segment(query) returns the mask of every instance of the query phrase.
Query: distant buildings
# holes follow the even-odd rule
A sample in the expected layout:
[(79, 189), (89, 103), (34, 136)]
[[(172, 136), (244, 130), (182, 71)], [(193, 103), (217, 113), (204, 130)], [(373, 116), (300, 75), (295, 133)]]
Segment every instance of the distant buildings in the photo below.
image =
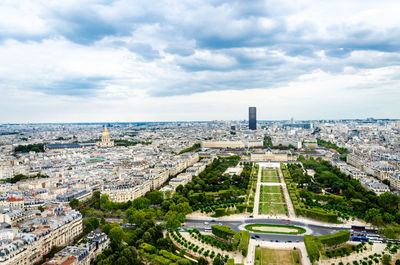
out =
[(249, 129), (251, 130), (255, 130), (257, 129), (256, 112), (256, 107), (249, 107)]
[(251, 153), (251, 161), (262, 161), (279, 162), (283, 162), (294, 161), (298, 158), (295, 156), (287, 155), (289, 154), (285, 151), (273, 151), (269, 148), (265, 151), (256, 151)]

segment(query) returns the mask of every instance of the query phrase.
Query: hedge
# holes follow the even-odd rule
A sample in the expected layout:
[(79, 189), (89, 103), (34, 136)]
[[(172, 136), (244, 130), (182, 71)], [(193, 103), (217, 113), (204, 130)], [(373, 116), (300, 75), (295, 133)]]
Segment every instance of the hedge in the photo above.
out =
[(174, 261), (177, 261), (182, 258), (178, 256), (165, 250), (160, 250), (159, 253), (159, 255), (165, 256), (164, 257)]
[(246, 257), (248, 252), (248, 247), (250, 238), (250, 234), (249, 231), (241, 231), (237, 233), (240, 234), (240, 239), (238, 247), (239, 252), (240, 251), (242, 251), (242, 255)]
[(334, 223), (337, 223), (338, 221), (338, 217), (336, 214), (328, 213), (314, 209), (299, 208), (299, 213), (304, 216), (322, 221)]
[(234, 265), (234, 260), (235, 259), (231, 258), (229, 260), (228, 258), (227, 265)]
[(154, 247), (154, 246), (147, 243), (141, 243), (139, 247), (149, 253), (155, 253), (156, 251), (156, 247)]
[(350, 231), (339, 231), (339, 232), (334, 234), (322, 236), (317, 237), (318, 240), (325, 246), (333, 246), (341, 244), (347, 242), (350, 238)]
[(319, 260), (320, 254), (317, 243), (314, 240), (314, 236), (312, 235), (304, 235), (304, 241), (307, 252), (311, 263), (312, 263)]
[(234, 250), (236, 250), (239, 244), (241, 237), (241, 236), (240, 232), (239, 232), (235, 234), (233, 239), (232, 246)]
[(152, 258), (156, 263), (156, 264), (160, 264), (160, 265), (164, 264), (168, 264), (172, 262), (168, 259), (163, 257), (164, 256), (153, 255)]
[(226, 210), (224, 209), (226, 208), (216, 208), (215, 211), (215, 215), (217, 216), (221, 216), (225, 215)]
[(229, 240), (233, 238), (235, 234), (235, 230), (234, 232), (229, 226), (223, 225), (224, 226), (218, 225), (213, 225), (211, 226), (212, 232), (213, 234), (218, 237)]

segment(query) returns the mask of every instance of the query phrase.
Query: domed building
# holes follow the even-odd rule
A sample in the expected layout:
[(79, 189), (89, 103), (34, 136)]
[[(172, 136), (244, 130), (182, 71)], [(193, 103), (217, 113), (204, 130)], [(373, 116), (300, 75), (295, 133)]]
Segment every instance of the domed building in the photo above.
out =
[(109, 133), (107, 130), (107, 126), (106, 125), (102, 134), (101, 140), (102, 141), (98, 143), (99, 147), (113, 147), (114, 145), (114, 141), (111, 140)]

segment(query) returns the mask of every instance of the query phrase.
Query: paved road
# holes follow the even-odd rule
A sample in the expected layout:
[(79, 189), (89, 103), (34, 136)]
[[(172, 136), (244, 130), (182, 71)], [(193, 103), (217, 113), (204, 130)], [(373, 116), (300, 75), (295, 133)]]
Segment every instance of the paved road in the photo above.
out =
[[(324, 235), (335, 233), (341, 230), (348, 230), (350, 229), (345, 227), (325, 226), (321, 225), (309, 224), (299, 221), (284, 221), (280, 219), (267, 219), (253, 218), (249, 218), (242, 221), (236, 220), (226, 220), (224, 221), (220, 220), (210, 221), (209, 219), (199, 220), (190, 219), (186, 220), (184, 227), (187, 229), (197, 228), (201, 231), (209, 230), (211, 229), (211, 225), (215, 224), (228, 225), (232, 230), (237, 231), (243, 230), (244, 225), (253, 223), (268, 224), (281, 224), (291, 223), (289, 224), (305, 228), (307, 231), (306, 233), (314, 234), (315, 236)], [(251, 236), (260, 240), (269, 241), (273, 240), (274, 241), (278, 240), (280, 242), (285, 241), (283, 242), (290, 241), (295, 242), (296, 240), (303, 241), (303, 235), (293, 235), (271, 234), (252, 232), (250, 231)]]

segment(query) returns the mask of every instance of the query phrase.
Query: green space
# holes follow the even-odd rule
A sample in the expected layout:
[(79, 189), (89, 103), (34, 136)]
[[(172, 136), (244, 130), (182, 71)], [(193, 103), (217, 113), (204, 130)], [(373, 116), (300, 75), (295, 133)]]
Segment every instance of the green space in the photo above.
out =
[(335, 144), (330, 142), (331, 141), (327, 141), (317, 138), (317, 143), (320, 147), (321, 146), (328, 148), (333, 149), (339, 152), (340, 154), (345, 155), (349, 154), (349, 152), (347, 148), (339, 147)]
[(272, 186), (260, 185), (260, 191), (259, 210), (259, 214), (280, 215), (288, 215), (287, 205), (286, 205), (283, 193), (282, 187), (280, 186)]
[[(296, 226), (290, 225), (285, 225), (265, 224), (250, 224), (245, 226), (246, 229), (255, 232), (265, 233), (282, 234), (291, 234), (295, 235), (298, 234), (302, 234), (306, 232), (304, 228)], [(296, 231), (290, 232), (278, 231), (281, 229), (288, 230), (298, 230)], [(268, 228), (272, 228), (269, 231)], [(272, 229), (274, 228), (279, 228), (277, 229)]]
[[(246, 198), (247, 212), (252, 213), (254, 208), (254, 202), (257, 185), (258, 179), (258, 174), (259, 166), (257, 163), (252, 169), (246, 193)], [(246, 165), (244, 164), (249, 162), (241, 162), (241, 165)]]
[(282, 193), (282, 189), (281, 186), (274, 186), (260, 185), (261, 192), (262, 191), (266, 193)]
[(254, 167), (252, 162), (244, 162), (242, 165), (244, 166), (240, 175), (235, 175), (223, 174), (228, 167), (233, 167), (237, 165), (240, 159), (237, 155), (230, 157), (217, 159), (201, 173), (185, 186), (181, 185), (177, 187), (176, 191), (189, 199), (190, 204), (194, 210), (198, 209), (206, 213), (212, 213), (216, 217), (244, 212), (247, 206), (245, 203), (245, 197), (251, 177), (254, 173)]
[(280, 181), (280, 179), (278, 173), (276, 169), (263, 169), (262, 171), (261, 182), (272, 183), (279, 183)]
[(201, 144), (200, 143), (196, 143), (194, 144), (190, 147), (187, 148), (180, 151), (179, 154), (183, 154), (184, 153), (198, 150), (201, 146)]
[(150, 145), (153, 142), (139, 141), (132, 141), (119, 139), (115, 139), (117, 140), (114, 140), (114, 144), (117, 146), (126, 146), (124, 147), (130, 146), (134, 146), (138, 144)]
[(259, 214), (274, 215), (287, 215), (288, 213), (287, 208), (285, 204), (276, 204), (264, 203), (260, 203), (259, 206)]
[(13, 183), (13, 184), (23, 180), (29, 179), (40, 178), (49, 178), (49, 176), (40, 174), (41, 173), (37, 173), (36, 175), (31, 176), (27, 176), (22, 174), (18, 174), (11, 178), (2, 179), (1, 181), (4, 181), (8, 183)]
[(300, 253), (298, 249), (273, 249), (265, 247), (256, 247), (255, 252), (255, 258), (254, 265), (290, 265), (301, 264), (301, 258)]
[[(201, 173), (185, 186), (179, 186), (174, 194), (168, 192), (164, 194), (160, 191), (151, 191), (144, 196), (128, 202), (118, 203), (109, 200), (106, 194), (101, 195), (99, 191), (94, 192), (92, 197), (82, 201), (76, 199), (70, 200), (70, 207), (79, 210), (83, 217), (84, 233), (80, 237), (91, 231), (99, 228), (109, 236), (111, 242), (110, 247), (97, 257), (95, 264), (99, 265), (124, 264), (190, 264), (189, 257), (195, 260), (200, 264), (208, 264), (212, 255), (212, 262), (220, 265), (228, 258), (209, 251), (207, 261), (202, 257), (191, 256), (188, 252), (195, 247), (188, 242), (178, 246), (163, 232), (170, 230), (174, 230), (180, 227), (188, 214), (192, 212), (196, 206), (199, 210), (199, 205), (207, 203), (222, 202), (219, 206), (226, 204), (236, 203), (229, 200), (235, 200), (240, 204), (244, 203), (243, 199), (246, 193), (253, 167), (251, 163), (245, 165), (242, 173), (238, 176), (222, 175), (227, 168), (238, 164), (240, 157), (236, 156), (217, 158)], [(238, 248), (242, 253), (246, 253), (246, 234), (240, 236)], [(107, 223), (106, 219), (121, 220), (121, 223)]]
[(19, 145), (14, 148), (14, 152), (17, 153), (25, 153), (33, 151), (36, 152), (42, 152), (46, 151), (44, 149), (45, 144), (43, 143), (39, 143), (37, 144)]
[(356, 218), (361, 219), (380, 229), (383, 234), (388, 238), (397, 238), (400, 233), (400, 197), (395, 194), (386, 192), (378, 195), (372, 191), (366, 189), (361, 185), (359, 181), (341, 172), (339, 168), (332, 167), (331, 163), (320, 158), (316, 159), (312, 158), (307, 159), (303, 156), (300, 156), (298, 161), (302, 162), (304, 169), (313, 169), (315, 173), (314, 177), (307, 175), (300, 164), (293, 164), (283, 165), (282, 168), (291, 198), (297, 215), (301, 215), (328, 222), (338, 223), (342, 220), (352, 220)]
[[(300, 164), (289, 164), (286, 166), (283, 164), (281, 164), (281, 168), (289, 194), (291, 200), (294, 206), (295, 213), (299, 216), (303, 216), (318, 220), (327, 222), (338, 223), (338, 215), (333, 212), (326, 209), (314, 207), (313, 202), (308, 201), (309, 205), (306, 205), (301, 196), (306, 182), (308, 188), (314, 188), (312, 181), (310, 176), (304, 174)], [(298, 186), (302, 190), (298, 191)]]

